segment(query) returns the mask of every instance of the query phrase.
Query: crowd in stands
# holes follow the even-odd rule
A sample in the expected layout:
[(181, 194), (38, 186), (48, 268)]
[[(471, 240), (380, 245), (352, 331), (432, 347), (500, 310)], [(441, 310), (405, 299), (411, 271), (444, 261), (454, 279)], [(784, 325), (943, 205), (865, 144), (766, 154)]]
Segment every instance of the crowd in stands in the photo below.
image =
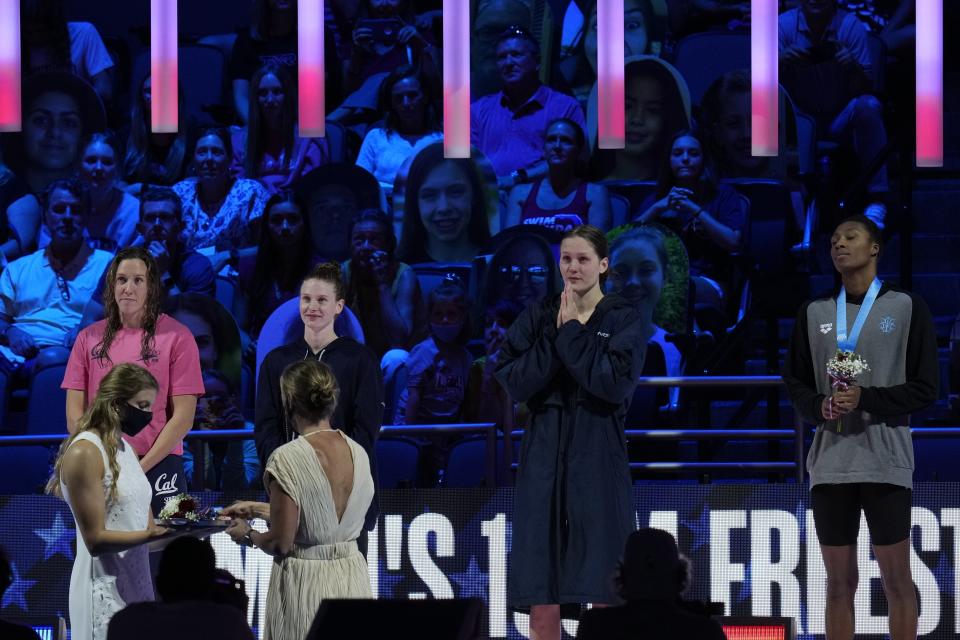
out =
[[(198, 406), (195, 429), (252, 428), (263, 329), (299, 292), (304, 277), (322, 260), (342, 263), (345, 303), (365, 342), (381, 360), (387, 391), (386, 425), (495, 420), (506, 433), (523, 424), (524, 412), (491, 377), (504, 333), (524, 306), (560, 292), (556, 253), (560, 234), (586, 222), (609, 232), (612, 259), (607, 291), (622, 293), (643, 315), (649, 348), (644, 375), (675, 375), (730, 333), (741, 315), (744, 288), (752, 276), (750, 181), (769, 181), (786, 193), (787, 244), (799, 242), (805, 218), (831, 200), (823, 191), (818, 141), (829, 141), (841, 150), (831, 158), (862, 187), (852, 200), (877, 224), (889, 224), (890, 181), (884, 160), (891, 126), (877, 82), (880, 50), (909, 56), (913, 1), (783, 0), (779, 34), (783, 110), (780, 159), (751, 154), (749, 60), (715, 49), (725, 69), (696, 85), (677, 57), (689, 40), (723, 34), (749, 39), (749, 3), (694, 0), (625, 0), (624, 15), (626, 141), (622, 150), (597, 148), (597, 8), (593, 0), (479, 0), (472, 15), (471, 159), (446, 159), (442, 143), (442, 46), (440, 0), (332, 0), (326, 4), (326, 138), (302, 137), (298, 131), (296, 1), (252, 0), (251, 22), (229, 36), (224, 77), (222, 103), (197, 108), (181, 88), (178, 133), (151, 132), (151, 76), (117, 67), (94, 23), (68, 20), (65, 0), (22, 0), (23, 131), (0, 140), (0, 414), (9, 433), (16, 389), (29, 389), (36, 369), (65, 361), (80, 329), (103, 316), (104, 269), (118, 249), (143, 246), (156, 260), (170, 313), (192, 330), (200, 349), (206, 395)], [(190, 448), (191, 460), (203, 455), (207, 486), (240, 489), (259, 485), (261, 463), (250, 441)], [(640, 388), (630, 414), (657, 422), (677, 395)], [(452, 440), (434, 437), (421, 442), (432, 454), (422, 482), (436, 483)], [(813, 121), (811, 136), (801, 135), (800, 121)], [(73, 2), (71, 16), (83, 21), (82, 5)]]

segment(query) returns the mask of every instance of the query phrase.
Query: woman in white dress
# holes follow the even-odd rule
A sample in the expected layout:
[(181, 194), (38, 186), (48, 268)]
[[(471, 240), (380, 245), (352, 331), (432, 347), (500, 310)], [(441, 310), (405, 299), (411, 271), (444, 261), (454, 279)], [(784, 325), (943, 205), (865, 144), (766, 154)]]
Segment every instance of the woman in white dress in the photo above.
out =
[(110, 618), (129, 603), (154, 600), (147, 546), (141, 546), (153, 538), (166, 534), (168, 530), (155, 524), (150, 509), (152, 490), (133, 450), (121, 437), (122, 433), (133, 436), (150, 422), (159, 384), (147, 370), (132, 364), (120, 364), (113, 368), (102, 381), (96, 398), (77, 424), (77, 431), (65, 440), (61, 447), (47, 491), (60, 496), (68, 503), (74, 516), (79, 537), (70, 586), (69, 603), (71, 635), (73, 640), (105, 640)]
[[(281, 396), (285, 411), (299, 437), (275, 450), (267, 462), (264, 480), (270, 503), (240, 502), (224, 510), (223, 514), (243, 518), (233, 522), (227, 532), (236, 542), (257, 547), (274, 557), (267, 598), (264, 639), (269, 640), (301, 640), (306, 637), (322, 599), (372, 598), (366, 561), (355, 543), (363, 528), (365, 515), (373, 496), (374, 488), (367, 455), (362, 447), (342, 432), (331, 428), (329, 421), (336, 404), (338, 392), (337, 383), (328, 365), (309, 359), (290, 364), (280, 377)], [(254, 530), (244, 519), (262, 516), (270, 522), (270, 529), (262, 533)]]

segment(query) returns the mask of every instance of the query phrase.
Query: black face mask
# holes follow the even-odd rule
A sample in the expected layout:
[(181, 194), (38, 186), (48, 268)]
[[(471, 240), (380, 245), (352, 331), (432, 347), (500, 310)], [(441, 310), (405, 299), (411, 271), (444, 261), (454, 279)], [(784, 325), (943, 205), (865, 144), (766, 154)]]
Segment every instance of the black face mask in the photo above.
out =
[(135, 436), (151, 422), (153, 417), (152, 411), (145, 411), (125, 402), (120, 412), (120, 417), (121, 429), (123, 433), (131, 437)]

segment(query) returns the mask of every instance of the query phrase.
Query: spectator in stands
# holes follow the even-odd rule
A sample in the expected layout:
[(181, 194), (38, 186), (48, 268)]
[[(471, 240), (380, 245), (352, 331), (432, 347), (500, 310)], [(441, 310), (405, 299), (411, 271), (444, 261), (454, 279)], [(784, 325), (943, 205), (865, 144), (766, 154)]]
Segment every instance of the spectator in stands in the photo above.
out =
[(178, 113), (179, 129), (177, 133), (155, 133), (151, 131), (152, 79), (148, 74), (139, 84), (140, 92), (131, 98), (132, 103), (129, 133), (123, 167), (123, 178), (128, 184), (128, 191), (138, 195), (144, 183), (165, 186), (172, 186), (184, 178), (189, 163), (188, 150), (188, 132), (190, 126), (184, 104), (184, 92), (178, 87)]
[(0, 269), (7, 263), (24, 255), (34, 247), (41, 221), (42, 211), (39, 202), (26, 183), (12, 172), (0, 159), (0, 255)]
[[(661, 160), (670, 148), (670, 138), (676, 132), (690, 127), (690, 100), (686, 83), (675, 68), (658, 58), (646, 56), (627, 60), (625, 68), (625, 115), (626, 121), (625, 146), (621, 151), (596, 150), (597, 122), (591, 122), (590, 130), (594, 151), (592, 173), (601, 180), (655, 180)], [(595, 91), (591, 95), (591, 105), (588, 111), (594, 119), (596, 114)]]
[[(136, 238), (140, 204), (137, 198), (121, 190), (117, 184), (118, 172), (117, 163), (120, 157), (119, 142), (111, 132), (91, 134), (82, 148), (79, 175), (90, 193), (90, 210), (85, 220), (86, 234), (90, 246), (113, 253), (117, 250), (131, 245)], [(41, 227), (39, 246), (44, 247), (50, 242), (50, 231), (45, 227)]]
[(342, 265), (347, 305), (356, 315), (363, 329), (366, 344), (381, 359), (389, 349), (409, 349), (414, 335), (423, 324), (421, 291), (416, 273), (405, 263), (396, 259), (396, 241), (391, 218), (379, 210), (369, 209), (361, 212), (355, 221), (351, 233), (352, 257)]
[(43, 351), (45, 360), (66, 360), (69, 337), (80, 320), (84, 305), (94, 291), (112, 257), (108, 252), (90, 248), (84, 241), (85, 223), (89, 207), (89, 193), (79, 180), (71, 179), (52, 182), (43, 196), (46, 224), (52, 236), (47, 247), (12, 262), (0, 273), (0, 342), (18, 356), (32, 360)]
[(21, 136), (8, 138), (4, 156), (11, 169), (21, 176), (35, 194), (41, 194), (53, 180), (72, 177), (78, 168), (84, 135), (90, 132), (103, 130), (107, 124), (102, 102), (89, 84), (73, 74), (51, 72), (25, 78), (23, 86), (23, 130)]
[(915, 42), (915, 0), (840, 0), (839, 7), (844, 10), (855, 13), (857, 17), (870, 32), (878, 34), (887, 46), (888, 52), (900, 53), (905, 49), (912, 49)]
[(529, 184), (519, 184), (510, 191), (505, 228), (521, 224), (543, 226), (563, 233), (583, 224), (591, 224), (607, 231), (611, 225), (611, 215), (609, 195), (605, 186), (588, 182), (581, 177), (586, 151), (586, 139), (581, 125), (565, 117), (551, 122), (547, 127), (543, 150), (543, 156), (548, 166), (548, 175)]
[(109, 103), (113, 93), (111, 72), (113, 61), (94, 25), (88, 22), (66, 22), (64, 0), (20, 0), (22, 45), (26, 74), (56, 71), (72, 73), (91, 83), (96, 92), (105, 103)]
[(235, 128), (232, 135), (233, 157), (232, 173), (237, 177), (256, 179), (272, 194), (288, 189), (301, 177), (330, 161), (329, 147), (325, 138), (300, 138), (296, 123), (296, 87), (285, 67), (270, 63), (257, 69), (249, 83), (254, 89), (250, 94), (249, 123), (246, 128)]
[(240, 295), (236, 312), (239, 327), (255, 340), (268, 317), (283, 303), (298, 296), (301, 282), (317, 261), (311, 242), (310, 220), (306, 215), (306, 207), (300, 197), (291, 191), (283, 191), (272, 196), (267, 203), (264, 223), (260, 227), (260, 236), (256, 255), (244, 257), (240, 262), (239, 271)]
[(367, 171), (353, 164), (338, 163), (325, 166), (309, 175), (297, 185), (297, 191), (307, 204), (309, 221), (315, 253), (324, 259), (341, 262), (350, 258), (350, 230), (358, 211), (369, 208), (382, 208), (381, 193), (376, 179)]
[(726, 636), (720, 624), (710, 618), (708, 613), (694, 603), (686, 602), (680, 599), (690, 582), (690, 562), (678, 552), (676, 541), (670, 533), (657, 529), (647, 528), (632, 532), (627, 540), (617, 579), (620, 597), (627, 602), (621, 606), (592, 609), (582, 614), (577, 634), (578, 640), (610, 639), (615, 640), (642, 637), (646, 640), (672, 640), (676, 638), (695, 638), (699, 640), (725, 640)]
[(721, 177), (744, 178), (784, 178), (783, 174), (777, 176), (771, 158), (752, 155), (751, 98), (751, 79), (749, 69), (740, 69), (725, 73), (712, 83), (702, 98), (698, 120), (705, 143), (716, 163)]
[[(195, 293), (213, 297), (216, 292), (216, 279), (209, 259), (195, 251), (187, 249), (180, 235), (182, 223), (182, 207), (180, 199), (170, 187), (147, 187), (141, 193), (139, 220), (137, 230), (140, 235), (138, 243), (155, 259), (160, 276), (161, 300), (183, 293)], [(103, 295), (106, 284), (102, 279), (96, 291), (86, 305), (80, 325), (81, 329), (104, 318)]]
[[(40, 640), (40, 636), (35, 631), (29, 627), (0, 619), (0, 635), (7, 640)], [(2, 599), (4, 594), (13, 582), (14, 576), (11, 564), (5, 551), (0, 547), (0, 599)]]
[(695, 283), (699, 318), (706, 329), (715, 330), (727, 320), (723, 315), (728, 298), (732, 267), (731, 255), (741, 249), (747, 218), (745, 201), (733, 188), (717, 182), (710, 160), (705, 153), (700, 139), (688, 131), (681, 131), (671, 139), (669, 152), (662, 167), (656, 193), (648, 197), (640, 207), (641, 213), (635, 220), (643, 224), (659, 222), (678, 234), (682, 239), (690, 257), (690, 274)]
[(159, 391), (153, 406), (153, 418), (145, 428), (127, 440), (137, 455), (154, 493), (152, 506), (155, 512), (162, 508), (165, 497), (186, 490), (182, 461), (182, 439), (193, 425), (197, 397), (203, 394), (200, 361), (196, 342), (185, 326), (160, 310), (161, 298), (159, 269), (151, 254), (141, 246), (121, 249), (110, 263), (105, 280), (105, 319), (94, 323), (80, 331), (71, 351), (61, 388), (66, 389), (66, 414), (68, 432), (75, 432), (80, 418), (93, 401), (101, 382), (115, 364), (134, 362), (143, 364), (158, 381)]
[[(250, 27), (238, 30), (230, 57), (229, 72), (232, 83), (235, 110), (242, 124), (249, 124), (250, 110), (256, 103), (251, 104), (250, 97), (251, 78), (257, 69), (269, 64), (287, 67), (290, 77), (296, 77), (298, 67), (297, 24), (297, 3), (290, 0), (255, 0), (252, 13), (253, 19)], [(337, 58), (326, 58), (331, 61)]]
[(477, 98), (496, 93), (503, 85), (498, 67), (496, 51), (502, 34), (509, 26), (518, 26), (530, 30), (532, 21), (529, 4), (523, 0), (480, 0), (477, 4), (475, 14), (471, 23), (472, 30), (471, 45), (471, 95)]
[(541, 235), (535, 232), (536, 226), (516, 233), (499, 247), (493, 255), (489, 264), (486, 288), (486, 307), (490, 308), (500, 300), (508, 300), (518, 304), (523, 308), (558, 294), (560, 290), (560, 276), (556, 266), (556, 261), (550, 242)]
[[(870, 94), (873, 87), (871, 58), (867, 41), (867, 30), (854, 14), (838, 10), (836, 0), (801, 0), (799, 7), (781, 14), (779, 18), (779, 43), (780, 81), (790, 94), (799, 109), (817, 118), (819, 124), (830, 137), (852, 146), (863, 172), (878, 158), (887, 145), (887, 136), (883, 120), (883, 108), (878, 99)], [(886, 163), (881, 163), (878, 169), (867, 178), (866, 198), (869, 203), (863, 213), (883, 229), (886, 213), (885, 198), (889, 190)]]
[[(429, 295), (427, 313), (431, 334), (412, 349), (406, 363), (408, 375), (405, 389), (400, 394), (394, 424), (424, 424), (455, 423), (461, 420), (466, 399), (466, 387), (472, 363), (472, 356), (465, 346), (471, 334), (470, 323), (471, 305), (463, 284), (454, 276), (449, 276)], [(423, 438), (420, 471), (420, 485), (429, 487), (435, 484), (438, 472), (446, 467), (446, 458), (450, 447), (457, 438), (450, 435), (434, 435)]]
[[(184, 450), (184, 469), (191, 489), (200, 490), (240, 491), (258, 489), (262, 472), (259, 462), (254, 439), (248, 439), (219, 442), (191, 441)], [(227, 376), (216, 369), (208, 369), (203, 372), (205, 394), (198, 401), (194, 430), (213, 430), (224, 429), (241, 430), (248, 429), (252, 431), (253, 425), (247, 423), (240, 408), (240, 402)], [(195, 462), (202, 455), (204, 460), (204, 478), (198, 478)]]
[(424, 75), (434, 87), (439, 87), (442, 55), (431, 34), (418, 29), (412, 0), (366, 0), (362, 3), (352, 36), (353, 47), (351, 56), (345, 65), (345, 88), (348, 93), (358, 90), (367, 80), (380, 74), (387, 74), (403, 64), (416, 65), (423, 70)]
[(403, 230), (397, 255), (401, 260), (410, 264), (430, 262), (470, 262), (490, 236), (486, 193), (476, 164), (470, 159), (444, 159), (443, 144), (434, 143), (421, 150), (412, 161), (406, 180)]
[(209, 256), (217, 274), (228, 262), (236, 265), (239, 249), (252, 246), (255, 241), (255, 225), (259, 220), (270, 194), (257, 180), (230, 177), (229, 167), (233, 152), (231, 138), (228, 132), (221, 128), (210, 128), (202, 131), (197, 141), (194, 154), (198, 177), (180, 181), (172, 188), (180, 196), (183, 206), (183, 232), (187, 247)]
[(378, 99), (378, 108), (384, 118), (383, 125), (368, 130), (361, 146), (356, 163), (375, 176), (386, 194), (393, 190), (396, 174), (407, 159), (428, 144), (442, 140), (441, 124), (435, 106), (430, 87), (420, 68), (405, 64), (395, 69), (381, 84)]
[(532, 34), (523, 27), (511, 26), (499, 36), (496, 49), (497, 66), (502, 82), (502, 91), (477, 99), (471, 106), (471, 144), (488, 157), (502, 189), (507, 190), (520, 183), (526, 183), (547, 175), (547, 165), (543, 158), (544, 142), (547, 125), (558, 118), (568, 118), (584, 128), (585, 123), (582, 109), (575, 99), (543, 85), (539, 79), (540, 57), (539, 44)]
[(233, 606), (221, 603), (217, 595), (215, 559), (213, 548), (205, 541), (187, 536), (175, 539), (165, 548), (159, 562), (156, 584), (160, 602), (142, 602), (130, 604), (111, 618), (106, 640), (123, 640), (134, 637), (143, 640), (155, 640), (169, 637), (173, 628), (178, 640), (208, 640), (212, 638), (235, 638), (239, 640), (253, 640), (253, 635), (246, 621), (246, 615)]
[[(590, 0), (584, 9), (582, 26), (572, 55), (560, 63), (560, 69), (572, 92), (582, 105), (586, 104), (592, 88), (597, 79), (597, 0)], [(663, 17), (656, 14), (652, 0), (624, 0), (624, 57), (642, 55), (660, 55), (665, 34), (665, 26)]]
[(215, 277), (212, 266), (208, 258), (188, 248), (181, 237), (182, 221), (182, 202), (175, 192), (169, 187), (149, 187), (141, 193), (141, 199), (138, 229), (144, 246), (157, 263), (161, 287), (167, 297), (181, 293), (195, 293), (213, 297), (216, 292)]
[[(494, 376), (498, 362), (499, 353), (506, 337), (507, 331), (524, 308), (518, 303), (504, 298), (487, 308), (484, 320), (484, 356), (472, 362), (468, 381), (466, 387), (466, 396), (463, 414), (463, 419), (469, 422), (495, 422), (503, 433), (503, 456), (508, 464), (513, 461), (513, 444), (510, 435), (517, 424), (516, 405), (505, 389)], [(511, 479), (513, 474), (507, 474)]]

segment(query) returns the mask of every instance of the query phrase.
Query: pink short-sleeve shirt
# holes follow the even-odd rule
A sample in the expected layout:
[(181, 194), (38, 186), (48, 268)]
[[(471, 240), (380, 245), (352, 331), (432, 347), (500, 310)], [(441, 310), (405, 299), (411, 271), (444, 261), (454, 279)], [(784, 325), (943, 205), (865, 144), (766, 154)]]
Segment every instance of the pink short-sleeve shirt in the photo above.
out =
[[(139, 329), (119, 329), (109, 350), (110, 359), (98, 360), (93, 353), (103, 337), (106, 325), (105, 319), (95, 323), (80, 332), (72, 350), (61, 388), (85, 391), (86, 407), (91, 404), (102, 380), (114, 364), (131, 363), (145, 367), (158, 381), (159, 389), (153, 409), (153, 421), (134, 437), (123, 436), (139, 456), (146, 455), (172, 414), (172, 397), (180, 395), (203, 395), (204, 391), (198, 350), (194, 337), (186, 327), (168, 315), (162, 313), (157, 320), (154, 352), (145, 361), (141, 354), (141, 342), (143, 331)], [(180, 441), (170, 453), (182, 456), (183, 447)]]

